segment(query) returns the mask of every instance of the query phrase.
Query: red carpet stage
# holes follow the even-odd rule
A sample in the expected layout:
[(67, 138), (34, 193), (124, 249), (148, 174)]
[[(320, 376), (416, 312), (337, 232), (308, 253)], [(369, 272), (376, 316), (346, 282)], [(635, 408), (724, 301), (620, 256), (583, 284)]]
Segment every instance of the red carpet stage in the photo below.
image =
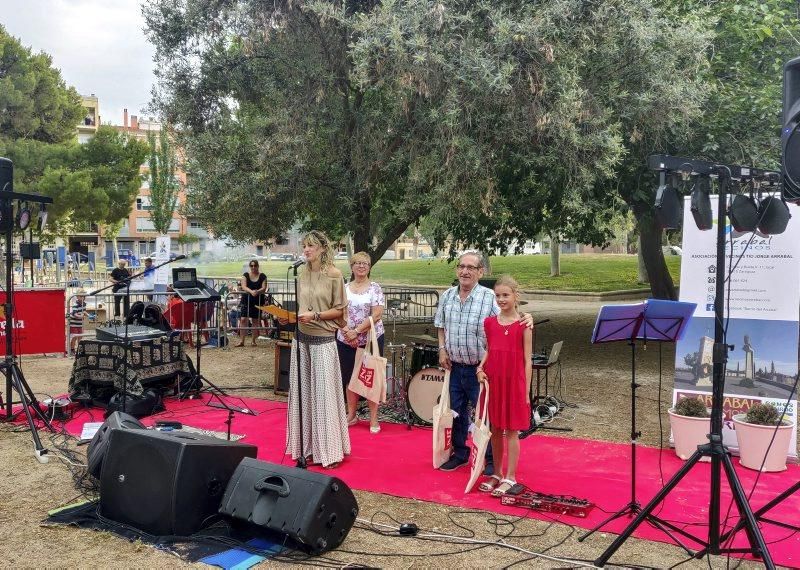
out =
[[(352, 488), (455, 506), (521, 516), (526, 512), (520, 507), (502, 505), (499, 500), (475, 491), (465, 496), (463, 492), (469, 475), (466, 468), (447, 473), (433, 470), (431, 463), (431, 433), (430, 429), (385, 423), (380, 434), (370, 435), (368, 421), (350, 429), (353, 452), (339, 468), (326, 472), (341, 478)], [(628, 502), (630, 493), (630, 445), (535, 434), (523, 441), (518, 480), (538, 492), (574, 496), (591, 500), (596, 506), (586, 519), (562, 515), (559, 521), (589, 529)], [(245, 398), (245, 405), (260, 414), (256, 417), (237, 413), (232, 423), (232, 433), (245, 435), (244, 441), (259, 446), (259, 459), (291, 465), (291, 457), (284, 456), (286, 403)], [(659, 516), (702, 538), (706, 532), (710, 464), (700, 463), (669, 496)], [(659, 454), (665, 480), (683, 464), (670, 450), (640, 447), (637, 469), (637, 497), (643, 504), (660, 489)], [(167, 411), (142, 421), (149, 426), (157, 419), (177, 420), (190, 427), (225, 432), (226, 410), (208, 407), (198, 400), (166, 401)], [(775, 563), (800, 568), (800, 533), (763, 523), (762, 527)], [(790, 466), (786, 472), (762, 474), (751, 502), (754, 511), (800, 479), (800, 466)], [(800, 509), (800, 493), (795, 493), (770, 513), (770, 518), (797, 525)], [(70, 433), (78, 435), (84, 422), (102, 419), (100, 410), (91, 410), (93, 418), (86, 412), (79, 412), (66, 426)], [(668, 543), (666, 535), (647, 525), (641, 525), (635, 536)], [(750, 493), (757, 474), (753, 471), (738, 467), (738, 460), (734, 459), (746, 493)], [(607, 525), (604, 530), (620, 532), (630, 520), (624, 517)], [(723, 518), (730, 501), (727, 485), (723, 484)], [(531, 517), (552, 520), (552, 514), (529, 511)], [(743, 532), (738, 534), (734, 545), (745, 545), (746, 538)], [(730, 526), (737, 521), (735, 507), (731, 511)], [(230, 403), (239, 405), (239, 398), (231, 398)]]

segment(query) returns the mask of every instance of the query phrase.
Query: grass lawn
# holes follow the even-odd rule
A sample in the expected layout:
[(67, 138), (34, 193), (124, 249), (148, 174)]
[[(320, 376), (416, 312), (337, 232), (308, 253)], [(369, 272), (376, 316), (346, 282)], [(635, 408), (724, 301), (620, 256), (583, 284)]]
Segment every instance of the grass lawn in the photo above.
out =
[[(491, 261), (494, 276), (507, 272), (515, 277), (524, 289), (597, 292), (642, 288), (636, 281), (637, 269), (637, 257), (633, 255), (587, 254), (561, 254), (562, 275), (554, 278), (549, 276), (550, 259), (548, 255), (493, 257)], [(437, 259), (416, 261), (380, 261), (372, 270), (372, 279), (383, 284), (402, 284), (444, 287), (449, 285), (455, 277), (455, 263)], [(203, 276), (236, 278), (242, 274), (246, 261), (222, 262), (198, 265), (198, 273)], [(284, 279), (290, 263), (260, 260), (261, 270), (271, 279)], [(679, 280), (680, 256), (668, 256), (666, 262), (675, 282)], [(345, 261), (339, 261), (336, 265), (348, 276), (349, 269)]]

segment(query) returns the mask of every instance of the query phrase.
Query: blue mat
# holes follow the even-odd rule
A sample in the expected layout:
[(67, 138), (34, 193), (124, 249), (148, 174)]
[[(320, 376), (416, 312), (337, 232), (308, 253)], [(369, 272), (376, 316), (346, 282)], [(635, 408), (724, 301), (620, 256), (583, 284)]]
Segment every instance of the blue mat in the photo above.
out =
[[(228, 570), (245, 570), (268, 558), (268, 556), (259, 555), (238, 549), (233, 549), (198, 560), (203, 563), (219, 567)], [(281, 553), (282, 548), (280, 545), (268, 540), (260, 538), (255, 538), (245, 543), (249, 546), (275, 554)]]

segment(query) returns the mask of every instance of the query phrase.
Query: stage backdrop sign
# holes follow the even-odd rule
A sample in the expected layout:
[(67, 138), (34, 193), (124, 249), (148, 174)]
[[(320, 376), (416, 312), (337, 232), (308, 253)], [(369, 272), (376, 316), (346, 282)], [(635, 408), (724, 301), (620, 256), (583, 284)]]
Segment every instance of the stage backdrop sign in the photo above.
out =
[[(800, 208), (790, 203), (792, 217), (784, 234), (768, 236), (757, 232), (738, 233), (730, 225), (726, 229), (726, 275), (735, 266), (730, 279), (730, 296), (726, 282), (726, 316), (730, 314), (726, 342), (735, 346), (728, 356), (725, 384), (723, 441), (734, 451), (739, 450), (731, 416), (745, 412), (756, 402), (772, 402), (780, 410), (787, 406), (786, 417), (796, 425), (788, 455), (796, 460), (797, 395), (788, 401), (798, 372), (798, 347), (800, 300)], [(690, 198), (686, 196), (684, 208), (680, 292), (680, 300), (697, 303), (698, 307), (681, 341), (677, 342), (673, 403), (684, 397), (701, 397), (711, 406), (712, 372), (712, 352), (714, 340), (714, 302), (716, 287), (716, 247), (717, 219), (712, 230), (699, 231), (690, 212)], [(712, 208), (717, 212), (716, 197), (712, 196)]]
[[(25, 355), (51, 353), (65, 353), (66, 324), (65, 289), (46, 289), (38, 288), (34, 290), (15, 290), (13, 296), (13, 338), (14, 350), (17, 355)], [(0, 355), (6, 355), (6, 331), (12, 324), (11, 315), (5, 315), (4, 307), (0, 306)], [(0, 292), (0, 305), (6, 302), (6, 292)]]
[[(159, 265), (164, 263), (170, 259), (171, 243), (171, 237), (166, 235), (156, 237), (155, 264)], [(165, 266), (158, 268), (155, 273), (154, 283), (158, 285), (166, 285), (170, 283), (170, 265), (165, 265)]]

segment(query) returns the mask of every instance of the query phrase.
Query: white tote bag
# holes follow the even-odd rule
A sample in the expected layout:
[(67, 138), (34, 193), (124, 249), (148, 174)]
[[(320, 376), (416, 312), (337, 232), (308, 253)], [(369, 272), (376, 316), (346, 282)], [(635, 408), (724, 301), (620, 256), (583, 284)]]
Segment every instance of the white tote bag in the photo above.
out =
[(386, 377), (387, 359), (381, 356), (373, 319), (370, 316), (370, 340), (365, 348), (357, 350), (353, 372), (348, 386), (349, 390), (373, 402), (377, 403), (386, 402)]
[[(488, 382), (480, 383), (480, 390), (478, 398), (478, 405), (476, 406), (475, 413), (474, 429), (472, 431), (470, 462), (471, 471), (469, 480), (465, 489), (465, 494), (470, 492), (476, 482), (483, 472), (485, 464), (485, 456), (492, 434), (490, 430), (488, 410), (489, 398), (489, 386)], [(480, 393), (485, 391), (485, 397), (482, 414), (480, 414)]]
[(433, 468), (438, 468), (449, 459), (452, 452), (452, 442), (453, 412), (450, 407), (449, 385), (450, 381), (450, 371), (446, 371), (440, 401), (433, 408)]

